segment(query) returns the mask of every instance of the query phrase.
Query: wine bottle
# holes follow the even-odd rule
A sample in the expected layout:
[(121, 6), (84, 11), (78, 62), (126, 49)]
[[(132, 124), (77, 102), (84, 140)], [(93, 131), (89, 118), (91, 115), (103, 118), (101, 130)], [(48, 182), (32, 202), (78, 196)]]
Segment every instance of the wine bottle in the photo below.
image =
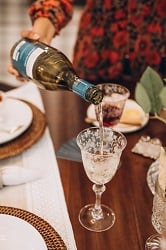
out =
[(84, 99), (96, 105), (102, 101), (103, 95), (101, 91), (94, 85), (78, 77), (71, 63), (67, 57), (60, 51), (39, 41), (33, 41), (26, 39), (21, 39), (12, 47), (11, 52), (11, 58), (13, 66), (17, 69), (19, 73), (25, 77), (25, 78), (30, 79), (40, 87), (49, 90), (68, 90), (72, 91)]

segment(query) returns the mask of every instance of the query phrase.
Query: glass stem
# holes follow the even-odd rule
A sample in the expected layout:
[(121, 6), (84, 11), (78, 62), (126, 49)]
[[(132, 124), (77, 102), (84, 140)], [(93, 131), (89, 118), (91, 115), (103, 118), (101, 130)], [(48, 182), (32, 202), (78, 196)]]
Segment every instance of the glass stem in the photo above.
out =
[(94, 184), (92, 190), (93, 188), (94, 193), (95, 191), (96, 199), (93, 211), (92, 210), (92, 215), (94, 218), (95, 219), (99, 219), (103, 218), (103, 215), (101, 205), (101, 197), (103, 193), (106, 189), (105, 185), (103, 184), (104, 185), (100, 185)]

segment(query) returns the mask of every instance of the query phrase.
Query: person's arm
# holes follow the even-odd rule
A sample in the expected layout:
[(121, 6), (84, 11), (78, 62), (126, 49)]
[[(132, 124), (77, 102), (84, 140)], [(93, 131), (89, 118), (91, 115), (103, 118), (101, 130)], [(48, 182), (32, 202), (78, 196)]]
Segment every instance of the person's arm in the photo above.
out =
[[(32, 33), (35, 33), (39, 35), (41, 41), (50, 44), (51, 41), (54, 36), (58, 34), (61, 29), (68, 23), (72, 16), (73, 11), (72, 0), (36, 0), (30, 7), (28, 11), (33, 25)], [(21, 35), (24, 37), (31, 38), (33, 39), (33, 35), (29, 33), (26, 32), (28, 31), (23, 31)]]
[(21, 36), (24, 38), (28, 38), (34, 40), (39, 40), (47, 44), (50, 44), (52, 39), (54, 36), (55, 32), (55, 28), (54, 26), (49, 19), (44, 17), (39, 17), (41, 18), (36, 19), (33, 24), (32, 30), (24, 30), (21, 32)]
[(45, 18), (50, 20), (55, 29), (55, 31), (54, 35), (57, 35), (62, 28), (68, 23), (72, 16), (73, 12), (73, 5), (72, 7), (73, 0), (37, 0), (30, 6), (29, 11), (29, 15), (30, 15), (33, 26), (36, 25), (36, 22), (40, 17)]
[[(53, 37), (55, 33), (55, 28), (49, 19), (41, 17), (35, 20), (33, 25), (32, 30), (23, 30), (21, 33), (21, 37), (26, 38), (28, 38), (35, 41), (35, 40), (39, 40), (47, 44), (50, 44)], [(11, 63), (8, 67), (8, 72), (13, 75), (15, 75), (16, 79), (20, 81), (27, 81), (27, 79), (26, 79), (20, 75), (18, 71), (14, 68), (12, 64)]]
[[(32, 29), (30, 30), (24, 30), (21, 32), (21, 36), (25, 38), (28, 38), (34, 40), (39, 40), (45, 43), (50, 44), (52, 39), (67, 23), (71, 18), (72, 14), (72, 0), (37, 0), (30, 6), (29, 10), (29, 14), (31, 18), (32, 22)], [(25, 81), (26, 79), (20, 75), (18, 71), (14, 68), (12, 64), (10, 64), (8, 68), (8, 72), (16, 76), (17, 80), (21, 81)]]

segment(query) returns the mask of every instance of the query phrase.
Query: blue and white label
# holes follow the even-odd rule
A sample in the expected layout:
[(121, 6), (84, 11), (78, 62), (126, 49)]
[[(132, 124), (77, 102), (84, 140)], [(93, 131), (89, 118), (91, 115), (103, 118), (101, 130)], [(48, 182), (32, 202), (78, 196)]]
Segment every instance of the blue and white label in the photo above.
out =
[(75, 81), (72, 87), (73, 92), (74, 92), (81, 97), (86, 100), (87, 100), (86, 97), (86, 93), (89, 88), (93, 87), (93, 85), (86, 81), (81, 79), (77, 79), (77, 81)]
[(29, 78), (33, 78), (33, 67), (34, 63), (40, 54), (44, 52), (44, 50), (43, 49), (36, 46), (35, 45), (34, 43), (31, 43), (25, 40), (21, 40), (16, 47), (12, 56), (12, 59), (14, 67), (24, 76)]

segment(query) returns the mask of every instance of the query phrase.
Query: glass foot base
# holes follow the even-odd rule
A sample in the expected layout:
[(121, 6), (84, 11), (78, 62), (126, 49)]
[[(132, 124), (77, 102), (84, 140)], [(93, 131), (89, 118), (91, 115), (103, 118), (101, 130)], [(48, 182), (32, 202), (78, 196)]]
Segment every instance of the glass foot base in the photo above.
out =
[(114, 225), (115, 221), (115, 213), (110, 208), (105, 205), (101, 205), (102, 210), (102, 214), (101, 218), (95, 218), (93, 215), (94, 208), (94, 204), (89, 204), (91, 205), (86, 205), (86, 206), (82, 208), (79, 214), (79, 220), (82, 226), (90, 231), (99, 232), (105, 231), (109, 229)]
[(160, 250), (161, 248), (160, 249), (160, 244), (161, 236), (158, 234), (156, 234), (151, 236), (146, 240), (145, 249), (146, 250)]

